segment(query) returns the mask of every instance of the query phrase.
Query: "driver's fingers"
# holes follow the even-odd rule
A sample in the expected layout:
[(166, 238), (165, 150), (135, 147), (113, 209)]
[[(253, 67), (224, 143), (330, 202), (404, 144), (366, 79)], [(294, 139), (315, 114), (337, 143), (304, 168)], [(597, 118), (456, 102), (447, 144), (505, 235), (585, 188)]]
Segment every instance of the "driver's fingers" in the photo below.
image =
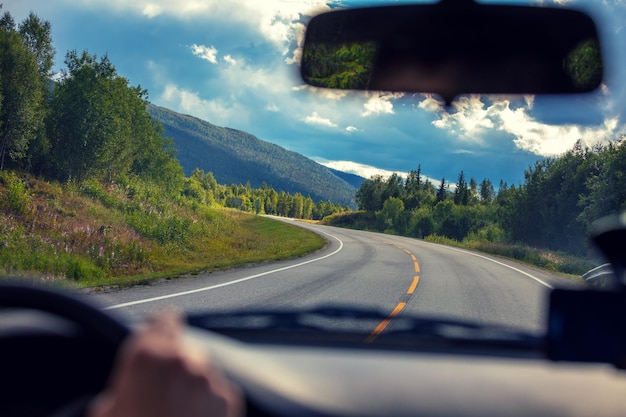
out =
[(177, 313), (173, 311), (168, 311), (154, 316), (147, 320), (145, 324), (140, 328), (139, 332), (148, 332), (157, 336), (168, 338), (176, 338), (180, 336), (182, 327), (182, 317)]

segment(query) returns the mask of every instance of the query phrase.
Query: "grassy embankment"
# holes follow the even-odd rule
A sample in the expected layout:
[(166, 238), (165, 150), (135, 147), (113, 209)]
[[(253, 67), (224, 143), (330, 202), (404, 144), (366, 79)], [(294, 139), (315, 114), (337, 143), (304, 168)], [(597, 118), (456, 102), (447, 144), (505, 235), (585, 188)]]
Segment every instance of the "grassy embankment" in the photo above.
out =
[[(438, 235), (430, 235), (423, 238), (427, 241), (477, 251), (519, 261), (553, 272), (558, 273), (575, 280), (582, 280), (581, 275), (598, 265), (600, 261), (573, 255), (563, 252), (531, 247), (524, 245), (498, 241), (491, 241), (484, 237), (477, 234), (471, 234), (461, 241)], [(341, 213), (326, 217), (321, 223), (341, 227), (368, 230), (366, 222), (362, 221), (362, 212), (354, 212), (350, 213)]]
[(160, 278), (229, 268), (259, 262), (292, 258), (312, 252), (324, 246), (324, 239), (308, 231), (274, 220), (225, 209), (208, 207), (181, 196), (167, 197), (156, 187), (136, 180), (123, 184), (102, 184), (90, 179), (80, 186), (45, 182), (31, 177), (21, 177), (13, 173), (0, 172), (0, 274), (71, 286), (92, 287), (141, 283)]

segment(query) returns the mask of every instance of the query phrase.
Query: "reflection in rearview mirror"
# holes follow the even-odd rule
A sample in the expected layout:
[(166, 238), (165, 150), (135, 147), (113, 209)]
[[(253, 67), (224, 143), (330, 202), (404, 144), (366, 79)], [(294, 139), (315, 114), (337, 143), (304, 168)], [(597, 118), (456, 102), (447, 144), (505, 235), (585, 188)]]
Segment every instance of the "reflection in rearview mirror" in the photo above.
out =
[(313, 18), (307, 28), (301, 64), (302, 78), (310, 85), (329, 88), (436, 93), (449, 102), (457, 95), (467, 93), (509, 94), (578, 93), (592, 91), (601, 84), (603, 73), (601, 50), (595, 25), (587, 15), (572, 10), (534, 7), (482, 5), (469, 2), (444, 2), (436, 4), (379, 7), (333, 11)]
[(319, 87), (343, 89), (366, 89), (370, 82), (371, 72), (374, 65), (374, 60), (377, 50), (377, 44), (373, 42), (325, 43), (312, 43), (303, 53), (302, 66), (306, 68), (307, 83)]

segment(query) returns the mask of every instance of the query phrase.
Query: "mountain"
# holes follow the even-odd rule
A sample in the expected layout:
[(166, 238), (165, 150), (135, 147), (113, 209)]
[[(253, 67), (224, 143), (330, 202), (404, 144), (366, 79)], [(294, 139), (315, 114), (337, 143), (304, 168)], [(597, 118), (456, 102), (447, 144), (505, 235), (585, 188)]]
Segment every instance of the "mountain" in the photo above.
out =
[(262, 140), (248, 133), (238, 130), (217, 126), (192, 116), (180, 114), (168, 109), (149, 104), (148, 110), (152, 117), (162, 123), (166, 136), (173, 139), (178, 158), (187, 176), (198, 167), (206, 172), (212, 172), (218, 182), (224, 184), (244, 184), (249, 181), (251, 186), (257, 188), (264, 182), (278, 191), (293, 193), (299, 192), (305, 196), (310, 196), (314, 201), (329, 200), (335, 203), (350, 205), (354, 205), (354, 196), (359, 177), (329, 169), (299, 154)]
[(358, 175), (337, 170), (330, 168), (328, 168), (333, 174), (347, 182), (350, 185), (356, 189), (360, 188), (361, 185), (366, 179)]

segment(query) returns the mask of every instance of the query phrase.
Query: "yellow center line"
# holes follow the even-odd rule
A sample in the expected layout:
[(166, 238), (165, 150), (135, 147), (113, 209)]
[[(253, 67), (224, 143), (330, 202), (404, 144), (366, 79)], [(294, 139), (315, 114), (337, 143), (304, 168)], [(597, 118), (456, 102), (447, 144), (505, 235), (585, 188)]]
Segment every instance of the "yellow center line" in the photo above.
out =
[(406, 305), (405, 301), (397, 304), (397, 305), (388, 317), (381, 322), (367, 338), (364, 343), (372, 343), (384, 330), (388, 326), (392, 319), (398, 315), (402, 311)]
[(418, 262), (416, 261), (414, 262), (415, 272), (418, 273), (420, 272), (420, 268)]
[(407, 292), (407, 294), (411, 295), (412, 294), (414, 293), (417, 286), (419, 282), (419, 276), (415, 276), (412, 283)]
[(411, 255), (411, 252), (409, 250), (405, 249), (403, 249), (405, 253), (408, 253), (406, 254)]
[(415, 262), (417, 261), (416, 257), (414, 256), (416, 255), (411, 255), (412, 260)]

